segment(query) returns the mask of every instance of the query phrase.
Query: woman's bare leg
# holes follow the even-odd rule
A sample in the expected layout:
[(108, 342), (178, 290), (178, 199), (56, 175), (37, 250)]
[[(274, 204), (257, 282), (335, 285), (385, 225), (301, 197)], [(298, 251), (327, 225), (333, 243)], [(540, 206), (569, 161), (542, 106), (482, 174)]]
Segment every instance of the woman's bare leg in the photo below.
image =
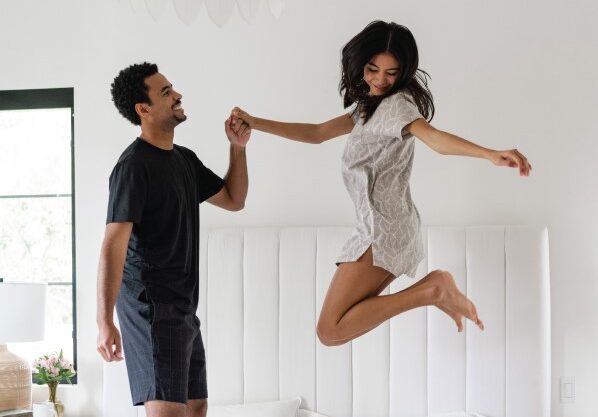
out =
[(483, 324), (479, 319), (474, 305), (458, 290), (450, 273), (443, 271), (433, 271), (413, 286), (394, 294), (380, 296), (378, 295), (393, 279), (392, 275), (382, 268), (373, 266), (371, 248), (369, 248), (358, 261), (341, 264), (336, 271), (323, 304), (317, 327), (317, 334), (322, 343), (329, 346), (343, 344), (373, 329), (383, 322), (403, 312), (419, 307), (435, 305), (454, 319), (460, 331), (462, 328), (461, 317), (467, 317), (483, 329)]

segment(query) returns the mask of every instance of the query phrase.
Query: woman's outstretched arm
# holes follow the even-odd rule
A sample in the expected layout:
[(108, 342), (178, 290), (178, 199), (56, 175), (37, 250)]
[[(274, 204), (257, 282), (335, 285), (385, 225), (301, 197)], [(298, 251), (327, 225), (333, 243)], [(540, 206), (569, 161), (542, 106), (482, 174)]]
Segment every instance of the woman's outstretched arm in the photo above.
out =
[(467, 156), (487, 159), (496, 165), (501, 166), (506, 166), (519, 169), (520, 176), (528, 176), (532, 168), (526, 157), (516, 149), (500, 151), (485, 148), (450, 133), (439, 130), (435, 128), (424, 119), (421, 118), (414, 121), (405, 127), (407, 131), (418, 138), (434, 151), (444, 155), (454, 155)]
[(349, 114), (345, 114), (319, 124), (301, 123), (291, 123), (281, 122), (254, 117), (236, 106), (231, 113), (233, 120), (233, 130), (241, 128), (243, 122), (247, 124), (250, 128), (297, 141), (313, 144), (318, 144), (336, 137), (347, 134), (353, 129), (354, 123)]

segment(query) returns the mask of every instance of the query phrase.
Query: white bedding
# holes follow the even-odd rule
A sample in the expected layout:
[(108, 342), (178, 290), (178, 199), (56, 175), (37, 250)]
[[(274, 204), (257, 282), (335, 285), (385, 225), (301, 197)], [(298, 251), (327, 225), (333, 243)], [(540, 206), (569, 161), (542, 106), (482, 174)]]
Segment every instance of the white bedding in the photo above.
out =
[(300, 397), (290, 399), (277, 401), (257, 403), (253, 403), (234, 405), (225, 405), (209, 406), (208, 409), (207, 417), (296, 417), (298, 409), (302, 401)]
[[(450, 413), (441, 414), (437, 414), (428, 417), (488, 417), (481, 414), (472, 412), (452, 412)], [(309, 410), (299, 409), (297, 413), (297, 417), (329, 417), (322, 414)]]

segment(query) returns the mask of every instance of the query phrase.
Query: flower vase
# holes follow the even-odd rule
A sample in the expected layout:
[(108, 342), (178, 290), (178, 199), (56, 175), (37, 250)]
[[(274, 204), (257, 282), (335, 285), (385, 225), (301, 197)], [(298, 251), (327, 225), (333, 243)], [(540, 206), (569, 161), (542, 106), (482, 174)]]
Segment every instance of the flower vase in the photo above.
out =
[(48, 403), (52, 404), (53, 407), (57, 414), (57, 417), (63, 417), (64, 413), (64, 405), (56, 398), (58, 383), (59, 382), (53, 381), (48, 382), (49, 394), (49, 398)]

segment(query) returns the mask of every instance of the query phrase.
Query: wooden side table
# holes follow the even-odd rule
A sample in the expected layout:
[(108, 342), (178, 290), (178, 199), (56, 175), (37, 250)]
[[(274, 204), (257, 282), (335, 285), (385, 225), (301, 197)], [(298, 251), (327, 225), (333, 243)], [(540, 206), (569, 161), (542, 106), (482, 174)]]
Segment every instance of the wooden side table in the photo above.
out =
[(8, 410), (6, 411), (0, 411), (0, 417), (31, 417), (33, 416), (32, 411), (28, 410)]

